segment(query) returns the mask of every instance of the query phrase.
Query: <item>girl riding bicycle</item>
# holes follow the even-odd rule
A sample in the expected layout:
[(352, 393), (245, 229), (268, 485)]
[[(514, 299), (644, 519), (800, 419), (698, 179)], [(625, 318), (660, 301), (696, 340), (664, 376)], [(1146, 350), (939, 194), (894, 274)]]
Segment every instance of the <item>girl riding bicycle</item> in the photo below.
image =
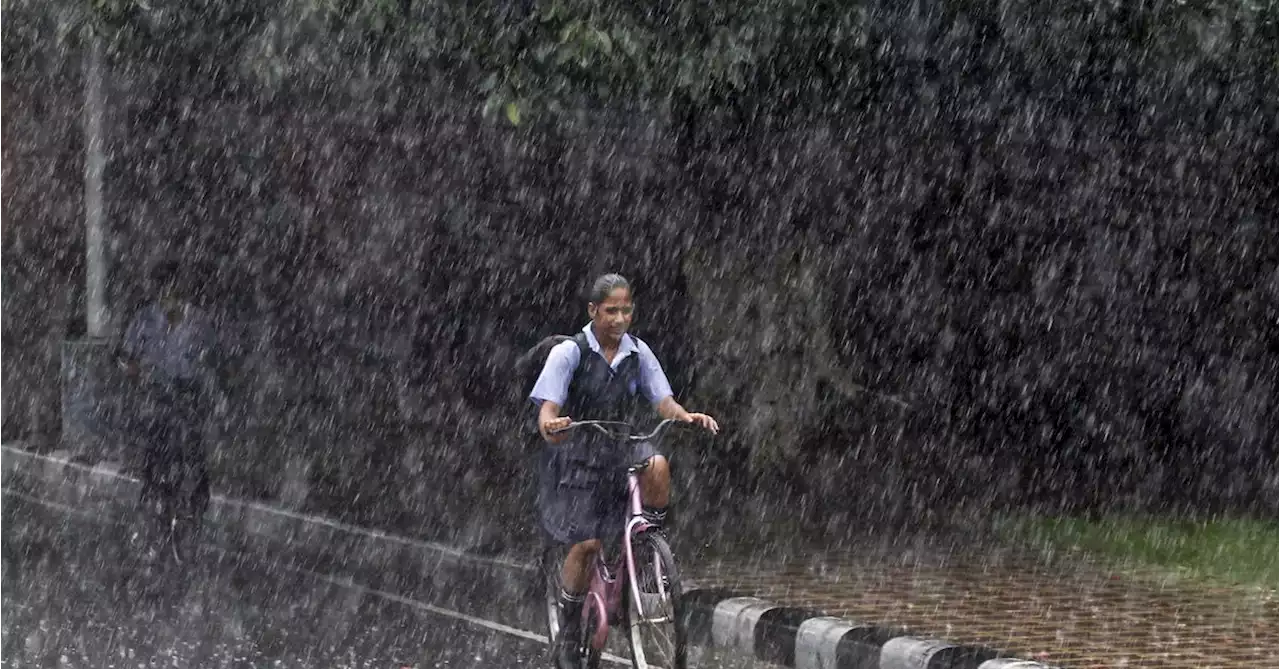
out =
[(542, 455), (538, 500), (541, 527), (553, 543), (569, 547), (561, 572), (561, 604), (563, 625), (553, 647), (553, 656), (560, 667), (577, 666), (579, 646), (569, 641), (578, 637), (582, 600), (590, 578), (589, 568), (601, 548), (600, 538), (615, 529), (620, 502), (618, 480), (628, 465), (644, 463), (639, 478), (646, 520), (661, 528), (669, 499), (669, 469), (666, 459), (648, 442), (638, 442), (626, 453), (610, 447), (602, 435), (585, 432), (554, 434), (576, 420), (626, 421), (639, 412), (641, 395), (662, 417), (696, 424), (715, 433), (720, 427), (710, 415), (688, 412), (675, 400), (669, 383), (650, 347), (627, 331), (632, 323), (633, 307), (630, 285), (621, 275), (607, 274), (594, 281), (588, 300), (589, 324), (572, 339), (553, 347), (529, 398), (539, 407), (538, 428), (547, 445)]

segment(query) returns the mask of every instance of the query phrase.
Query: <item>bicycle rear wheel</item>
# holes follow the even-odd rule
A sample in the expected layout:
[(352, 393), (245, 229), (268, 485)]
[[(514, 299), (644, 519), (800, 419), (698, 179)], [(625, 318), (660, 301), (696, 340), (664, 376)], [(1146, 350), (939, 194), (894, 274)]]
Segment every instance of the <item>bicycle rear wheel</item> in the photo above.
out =
[(562, 625), (559, 601), (559, 595), (561, 588), (561, 566), (558, 560), (559, 552), (553, 547), (546, 547), (543, 552), (541, 564), (541, 568), (543, 579), (543, 588), (544, 610), (546, 617), (547, 638), (549, 643), (554, 643)]
[(671, 550), (665, 539), (658, 534), (650, 532), (634, 537), (632, 547), (635, 560), (637, 582), (627, 589), (627, 617), (628, 639), (633, 668), (638, 669), (687, 669), (687, 632), (681, 614), (680, 596), (682, 592), (678, 569)]

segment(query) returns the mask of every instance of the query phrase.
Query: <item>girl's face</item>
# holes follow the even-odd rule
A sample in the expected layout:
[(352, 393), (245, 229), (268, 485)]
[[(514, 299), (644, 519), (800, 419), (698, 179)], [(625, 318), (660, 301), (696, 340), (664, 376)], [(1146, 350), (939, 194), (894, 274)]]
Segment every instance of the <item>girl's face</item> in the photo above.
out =
[(603, 343), (613, 346), (619, 344), (623, 335), (627, 332), (631, 324), (633, 315), (633, 306), (629, 290), (625, 288), (617, 288), (610, 293), (607, 298), (598, 304), (594, 303), (588, 305), (588, 313), (592, 320), (594, 330), (598, 339)]

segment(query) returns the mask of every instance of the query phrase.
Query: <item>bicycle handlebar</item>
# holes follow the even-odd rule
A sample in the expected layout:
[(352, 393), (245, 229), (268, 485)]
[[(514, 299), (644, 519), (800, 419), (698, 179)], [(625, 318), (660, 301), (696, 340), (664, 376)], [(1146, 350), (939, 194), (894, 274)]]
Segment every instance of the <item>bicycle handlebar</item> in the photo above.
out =
[[(659, 423), (653, 431), (644, 435), (632, 435), (628, 433), (634, 428), (628, 423), (613, 421), (604, 421), (590, 420), (573, 422), (564, 428), (550, 432), (550, 434), (560, 434), (579, 427), (593, 427), (606, 436), (613, 439), (633, 441), (645, 441), (655, 438), (669, 425), (675, 423), (684, 423), (673, 419), (665, 419)], [(626, 434), (615, 432), (616, 428), (622, 428)]]

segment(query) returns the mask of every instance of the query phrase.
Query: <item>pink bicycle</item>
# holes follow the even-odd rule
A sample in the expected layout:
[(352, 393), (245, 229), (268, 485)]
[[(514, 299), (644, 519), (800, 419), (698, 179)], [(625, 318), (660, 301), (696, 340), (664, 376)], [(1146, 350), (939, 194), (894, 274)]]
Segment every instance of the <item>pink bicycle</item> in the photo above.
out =
[[(638, 474), (646, 465), (636, 464), (627, 468), (628, 512), (618, 540), (598, 553), (582, 610), (581, 645), (582, 668), (593, 669), (599, 666), (611, 626), (625, 626), (633, 666), (637, 669), (658, 668), (685, 669), (687, 662), (687, 629), (681, 613), (679, 572), (668, 542), (643, 518)], [(543, 556), (548, 637), (553, 644), (561, 628), (559, 614), (560, 566), (556, 549), (548, 549)], [(577, 421), (561, 431), (586, 427), (597, 429), (620, 444), (654, 439), (670, 424), (677, 421), (663, 420), (651, 434), (632, 436), (630, 424), (605, 421)], [(611, 561), (605, 556), (617, 554)]]

